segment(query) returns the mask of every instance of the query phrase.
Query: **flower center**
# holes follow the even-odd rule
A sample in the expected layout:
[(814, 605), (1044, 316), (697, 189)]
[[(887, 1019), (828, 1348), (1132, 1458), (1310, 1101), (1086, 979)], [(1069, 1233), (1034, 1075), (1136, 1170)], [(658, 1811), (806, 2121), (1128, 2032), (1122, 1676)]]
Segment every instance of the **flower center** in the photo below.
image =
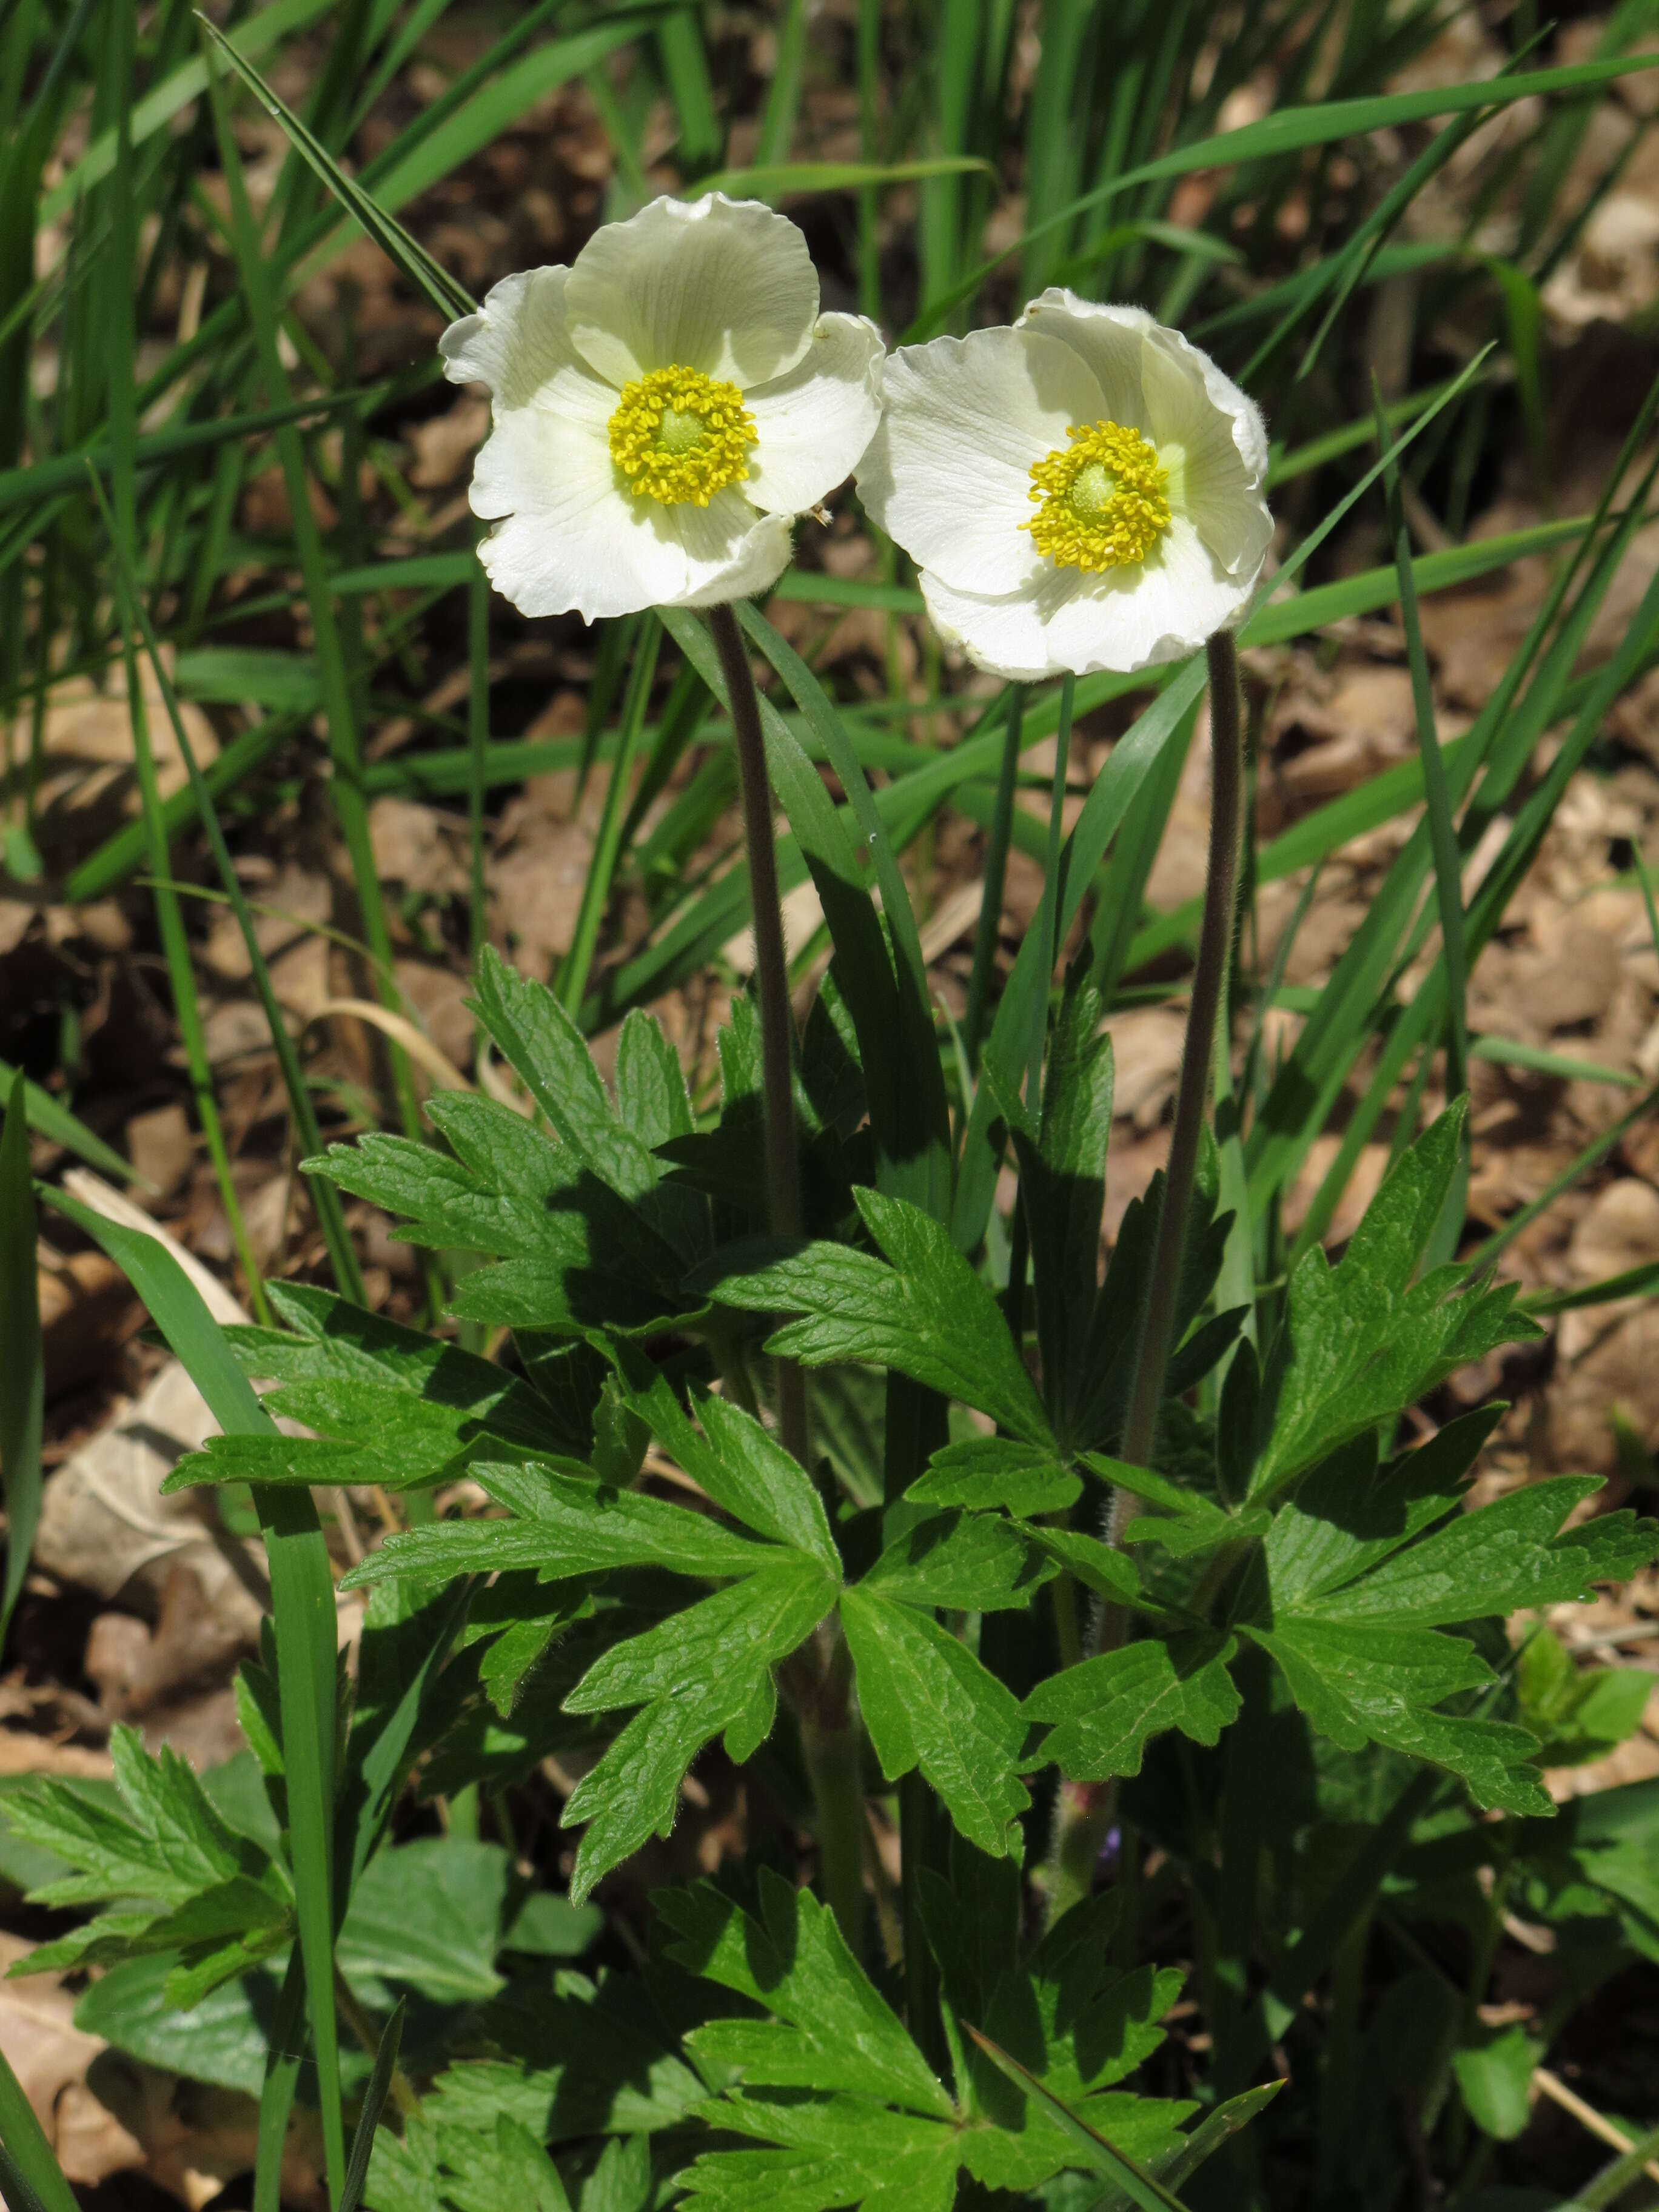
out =
[(1168, 472), (1159, 463), (1156, 449), (1140, 433), (1108, 420), (1068, 428), (1069, 447), (1052, 451), (1030, 468), (1030, 499), (1040, 506), (1037, 515), (1018, 526), (1030, 532), (1037, 550), (1060, 566), (1096, 572), (1141, 562), (1170, 526), (1170, 510), (1166, 494)]
[(688, 367), (656, 369), (625, 386), (608, 424), (609, 447), (613, 461), (629, 482), (635, 497), (648, 495), (663, 504), (692, 503), (705, 507), (716, 492), (749, 475), (745, 453), (758, 434), (738, 386)]

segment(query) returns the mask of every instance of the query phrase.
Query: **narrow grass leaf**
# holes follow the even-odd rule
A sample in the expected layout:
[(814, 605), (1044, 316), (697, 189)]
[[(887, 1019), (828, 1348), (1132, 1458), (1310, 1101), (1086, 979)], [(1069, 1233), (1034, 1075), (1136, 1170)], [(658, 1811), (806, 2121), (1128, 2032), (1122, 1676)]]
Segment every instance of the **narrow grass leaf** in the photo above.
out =
[(38, 1290), (36, 1217), (31, 1176), (24, 1079), (20, 1074), (13, 1076), (0, 1136), (0, 1478), (7, 1517), (5, 1571), (0, 1587), (0, 1650), (27, 1570), (41, 1504), (44, 1370)]
[(0, 2191), (14, 2212), (79, 2212), (77, 2202), (11, 2065), (0, 2051)]
[(370, 2081), (366, 2090), (354, 2138), (344, 2184), (336, 2212), (356, 2212), (366, 2184), (374, 2137), (386, 2105), (398, 2058), (408, 2006), (407, 1996), (399, 1998), (380, 2035)]
[[(320, 1524), (307, 1492), (261, 1487), (253, 1492), (269, 1564), (276, 1632), (283, 1753), (291, 1820), (291, 1857), (331, 2193), (337, 2202), (346, 2169), (332, 1967), (337, 1631), (333, 1583)], [(155, 1237), (113, 1222), (59, 1190), (44, 1194), (120, 1266), (226, 1434), (274, 1434), (274, 1427), (200, 1294), (179, 1264)]]

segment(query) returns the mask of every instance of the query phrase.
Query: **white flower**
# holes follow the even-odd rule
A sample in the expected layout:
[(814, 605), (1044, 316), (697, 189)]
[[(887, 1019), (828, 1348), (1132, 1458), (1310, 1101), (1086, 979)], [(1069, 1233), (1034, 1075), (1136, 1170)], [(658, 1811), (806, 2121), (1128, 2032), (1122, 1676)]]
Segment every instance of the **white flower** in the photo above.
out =
[(1062, 672), (1131, 671), (1182, 656), (1243, 613), (1273, 533), (1263, 492), (1268, 448), (1259, 410), (1204, 355), (1142, 310), (1096, 304), (1053, 288), (1028, 307), (1018, 324), (899, 350), (884, 367), (883, 423), (856, 474), (860, 497), (872, 519), (917, 562), (927, 608), (937, 628), (983, 667), (1023, 680)]
[(474, 513), (495, 523), (480, 556), (493, 584), (526, 616), (578, 611), (587, 622), (656, 605), (709, 605), (746, 596), (772, 584), (789, 559), (791, 522), (848, 477), (877, 426), (883, 342), (866, 319), (819, 312), (819, 283), (800, 230), (763, 205), (712, 194), (691, 204), (663, 198), (595, 234), (574, 263), (511, 276), (493, 288), (480, 311), (452, 325), (440, 342), (449, 379), (484, 383), (493, 394), (493, 433), (478, 454), (470, 495)]

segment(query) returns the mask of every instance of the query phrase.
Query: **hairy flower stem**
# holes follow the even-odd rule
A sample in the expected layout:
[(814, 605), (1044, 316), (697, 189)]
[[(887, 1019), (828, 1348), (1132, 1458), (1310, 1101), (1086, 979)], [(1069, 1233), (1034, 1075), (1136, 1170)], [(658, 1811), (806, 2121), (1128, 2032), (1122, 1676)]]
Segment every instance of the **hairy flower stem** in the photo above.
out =
[[(799, 1237), (802, 1226), (793, 1091), (794, 1043), (774, 840), (772, 804), (758, 702), (747, 651), (730, 606), (711, 608), (708, 621), (724, 674), (733, 729), (750, 878), (761, 1037), (769, 1213), (775, 1235)], [(825, 1624), (781, 1671), (781, 1680), (799, 1717), (802, 1750), (812, 1787), (823, 1893), (854, 1957), (862, 1957), (864, 1929), (864, 1802), (859, 1729), (850, 1703), (850, 1661), (840, 1628)], [(793, 1359), (774, 1361), (780, 1440), (804, 1466), (809, 1465), (806, 1406), (801, 1370)]]
[[(1126, 1464), (1145, 1466), (1151, 1459), (1174, 1335), (1182, 1259), (1210, 1084), (1212, 1048), (1231, 960), (1244, 785), (1242, 708), (1237, 650), (1231, 633), (1220, 631), (1207, 641), (1212, 764), (1211, 828), (1206, 888), (1171, 1139), (1137, 1361), (1119, 1450)], [(1089, 1893), (1098, 1857), (1111, 1824), (1116, 1790), (1109, 1779), (1092, 1784), (1060, 1783), (1056, 1797), (1045, 1885), (1051, 1919)], [(1115, 1650), (1124, 1642), (1128, 1621), (1124, 1607), (1106, 1605), (1098, 1613), (1091, 1646), (1095, 1655)], [(1117, 1545), (1137, 1505), (1132, 1496), (1120, 1491), (1114, 1498), (1107, 1534)]]
[[(793, 1095), (793, 1034), (774, 839), (772, 803), (757, 699), (749, 659), (732, 608), (722, 605), (709, 610), (709, 624), (725, 678), (733, 729), (750, 878), (763, 1060), (763, 1084), (769, 1212), (772, 1231), (778, 1237), (798, 1237), (802, 1227)], [(775, 1364), (779, 1429), (782, 1443), (804, 1466), (807, 1463), (805, 1402), (801, 1373), (795, 1361), (779, 1358)]]

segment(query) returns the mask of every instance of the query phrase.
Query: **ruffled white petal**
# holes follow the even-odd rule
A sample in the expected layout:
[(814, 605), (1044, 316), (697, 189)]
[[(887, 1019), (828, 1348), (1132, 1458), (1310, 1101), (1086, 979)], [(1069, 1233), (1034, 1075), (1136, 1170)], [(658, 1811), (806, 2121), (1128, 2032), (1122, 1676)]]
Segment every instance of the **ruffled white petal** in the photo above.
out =
[(1127, 672), (1177, 659), (1197, 649), (1212, 633), (1234, 624), (1248, 601), (1252, 578), (1238, 580), (1227, 575), (1187, 518), (1176, 514), (1154, 550), (1144, 563), (1084, 577), (1082, 588), (1055, 610), (1049, 625), (1050, 666), (1086, 673), (1106, 670)]
[(1048, 452), (1066, 447), (1068, 426), (1094, 421), (1104, 411), (1098, 384), (1073, 349), (1040, 334), (1003, 327), (936, 341), (890, 356), (884, 371), (884, 414), (879, 429), (856, 473), (860, 495), (872, 519), (918, 562), (957, 590), (994, 595), (1017, 589), (1045, 565), (1022, 525), (1032, 518), (1030, 471)]
[(1146, 339), (1141, 374), (1153, 439), (1170, 473), (1170, 501), (1188, 514), (1208, 548), (1229, 574), (1249, 582), (1259, 570), (1273, 529), (1262, 490), (1267, 464), (1267, 443), (1260, 412), (1243, 392), (1178, 332), (1156, 328)]
[(682, 365), (745, 388), (785, 374), (806, 352), (818, 311), (819, 285), (805, 238), (795, 224), (757, 202), (734, 202), (715, 192), (693, 203), (659, 198), (627, 221), (602, 228), (582, 250), (570, 272), (567, 306), (574, 343), (591, 367), (618, 387), (653, 369)]
[(605, 421), (616, 404), (616, 391), (595, 375), (573, 346), (566, 311), (566, 290), (572, 271), (557, 264), (507, 276), (491, 289), (479, 311), (451, 325), (438, 342), (447, 379), (456, 383), (481, 382), (489, 387), (498, 410), (522, 406), (534, 400), (583, 421)]
[(840, 313), (819, 315), (808, 351), (787, 374), (746, 392), (745, 402), (758, 431), (743, 490), (757, 507), (769, 512), (794, 514), (815, 506), (850, 474), (870, 443), (880, 416), (883, 342), (874, 325), (864, 318)]
[(931, 570), (922, 569), (918, 578), (928, 617), (946, 643), (960, 647), (977, 667), (1016, 681), (1036, 682), (1054, 672), (1056, 664), (1050, 662), (1047, 613), (1039, 595), (1052, 581), (1057, 591), (1073, 587), (1080, 572), (1066, 571), (1036, 579), (1025, 589), (1002, 595), (982, 595), (959, 592)]
[(1100, 388), (1103, 404), (1099, 414), (1106, 419), (1150, 435), (1152, 428), (1142, 393), (1142, 358), (1147, 337), (1158, 328), (1151, 314), (1139, 307), (1114, 306), (1083, 300), (1063, 288), (1052, 287), (1027, 306), (1014, 327), (1036, 331), (1072, 347), (1084, 359)]
[(1049, 566), (1023, 590), (997, 596), (960, 592), (933, 573), (924, 570), (920, 580), (929, 616), (947, 641), (958, 643), (978, 666), (1014, 680), (1031, 681), (1057, 673), (1131, 672), (1186, 656), (1213, 632), (1235, 622), (1249, 598), (1249, 586), (1225, 576), (1185, 517), (1176, 516), (1153, 555), (1143, 564), (1094, 574)]
[(470, 496), (473, 511), (497, 524), (479, 550), (492, 585), (527, 617), (578, 612), (587, 622), (665, 605), (702, 605), (745, 595), (774, 581), (789, 556), (787, 520), (758, 515), (734, 488), (718, 494), (707, 508), (668, 505), (620, 489), (602, 427), (572, 421), (539, 405), (505, 412), (478, 456)]

